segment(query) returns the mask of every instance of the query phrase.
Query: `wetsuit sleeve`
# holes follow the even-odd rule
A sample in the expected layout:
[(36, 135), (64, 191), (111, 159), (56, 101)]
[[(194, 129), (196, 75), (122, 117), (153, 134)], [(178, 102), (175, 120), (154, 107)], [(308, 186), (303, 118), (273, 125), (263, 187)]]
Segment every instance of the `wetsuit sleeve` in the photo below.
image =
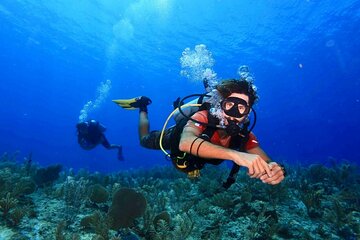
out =
[(259, 146), (259, 143), (255, 135), (251, 132), (250, 131), (249, 138), (249, 139), (246, 144), (245, 149), (248, 150)]

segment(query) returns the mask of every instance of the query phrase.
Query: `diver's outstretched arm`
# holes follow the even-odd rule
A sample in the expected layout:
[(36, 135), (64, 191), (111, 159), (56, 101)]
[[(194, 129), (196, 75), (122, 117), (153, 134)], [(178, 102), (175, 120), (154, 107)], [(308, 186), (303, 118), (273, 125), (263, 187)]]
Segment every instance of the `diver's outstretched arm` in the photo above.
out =
[(191, 120), (185, 127), (181, 136), (179, 147), (179, 150), (203, 158), (215, 158), (219, 159), (230, 160), (237, 164), (237, 165), (247, 167), (249, 176), (253, 178), (259, 178), (266, 173), (270, 177), (272, 177), (272, 173), (268, 164), (260, 155), (241, 152), (231, 149), (220, 146), (204, 140), (199, 137), (202, 132)]

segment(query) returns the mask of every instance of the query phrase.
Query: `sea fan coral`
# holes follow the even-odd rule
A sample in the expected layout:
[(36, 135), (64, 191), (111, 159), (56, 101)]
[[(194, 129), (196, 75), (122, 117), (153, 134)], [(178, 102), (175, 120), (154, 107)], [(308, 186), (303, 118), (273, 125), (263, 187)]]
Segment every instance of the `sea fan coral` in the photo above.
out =
[(134, 225), (134, 219), (143, 215), (146, 209), (147, 203), (145, 197), (141, 194), (132, 189), (127, 188), (123, 188), (114, 193), (112, 204), (109, 210), (108, 215), (110, 219), (110, 225), (111, 229), (116, 230), (123, 228), (130, 227)]

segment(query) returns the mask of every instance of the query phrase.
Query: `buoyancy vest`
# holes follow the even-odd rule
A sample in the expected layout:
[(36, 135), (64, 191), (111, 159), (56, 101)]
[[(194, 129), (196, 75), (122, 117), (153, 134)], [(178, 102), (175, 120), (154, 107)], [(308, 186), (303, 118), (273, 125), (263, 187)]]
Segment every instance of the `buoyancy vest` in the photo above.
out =
[[(183, 152), (179, 150), (179, 145), (182, 132), (188, 120), (187, 118), (182, 118), (176, 125), (171, 134), (171, 138), (170, 155), (172, 162), (175, 168), (185, 173), (187, 173), (200, 170), (207, 164), (217, 165), (221, 164), (224, 160), (220, 159), (207, 159), (199, 157)], [(231, 137), (229, 148), (233, 149), (238, 151), (245, 152), (246, 144), (249, 138), (249, 134), (248, 127), (249, 123), (243, 125), (245, 126), (241, 129), (241, 133), (235, 136)], [(211, 115), (208, 110), (207, 116), (209, 125), (205, 129), (200, 137), (205, 140), (210, 142), (210, 140), (214, 134), (217, 129), (215, 126), (219, 124), (219, 120), (215, 116)], [(234, 163), (229, 175), (228, 179), (223, 183), (223, 187), (228, 188), (235, 182), (235, 178), (240, 168), (240, 166)], [(199, 110), (207, 110), (208, 106), (207, 104), (203, 104)]]

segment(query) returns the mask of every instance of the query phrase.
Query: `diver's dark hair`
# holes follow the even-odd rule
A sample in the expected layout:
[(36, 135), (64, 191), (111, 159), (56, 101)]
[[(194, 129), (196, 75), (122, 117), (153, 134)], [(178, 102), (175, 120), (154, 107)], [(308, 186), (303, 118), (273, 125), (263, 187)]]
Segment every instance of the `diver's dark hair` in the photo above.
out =
[(216, 87), (217, 90), (223, 98), (227, 98), (228, 97), (233, 93), (238, 93), (247, 95), (249, 98), (249, 104), (251, 108), (253, 105), (258, 99), (259, 98), (256, 91), (256, 87), (250, 82), (243, 79), (238, 80), (234, 79), (227, 79), (225, 80), (224, 80), (219, 84)]

